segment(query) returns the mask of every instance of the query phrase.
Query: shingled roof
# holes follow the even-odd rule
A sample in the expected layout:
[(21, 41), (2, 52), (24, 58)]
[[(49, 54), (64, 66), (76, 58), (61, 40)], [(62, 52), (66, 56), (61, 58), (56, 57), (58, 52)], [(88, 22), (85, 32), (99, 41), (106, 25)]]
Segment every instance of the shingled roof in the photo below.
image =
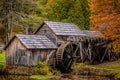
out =
[(86, 36), (95, 37), (104, 37), (102, 33), (100, 31), (96, 31), (86, 30), (82, 30), (84, 34), (88, 35)]
[(15, 37), (17, 37), (26, 48), (31, 49), (56, 49), (57, 47), (52, 41), (45, 36), (43, 35), (15, 35), (13, 38), (12, 40), (11, 38), (11, 40), (6, 46), (4, 49), (6, 49)]
[(65, 36), (70, 35), (84, 35), (86, 34), (82, 34), (84, 33), (77, 27), (78, 26), (72, 23), (56, 22), (52, 21), (44, 21), (38, 28), (35, 32), (36, 34), (44, 24), (48, 25), (49, 28), (50, 26), (50, 30), (51, 28), (53, 32), (57, 35), (67, 35)]

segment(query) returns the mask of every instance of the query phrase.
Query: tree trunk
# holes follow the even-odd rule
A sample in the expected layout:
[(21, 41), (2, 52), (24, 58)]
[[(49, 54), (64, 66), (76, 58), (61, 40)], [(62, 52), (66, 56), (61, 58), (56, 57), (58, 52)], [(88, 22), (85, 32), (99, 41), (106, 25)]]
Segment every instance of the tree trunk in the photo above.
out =
[(6, 43), (8, 43), (8, 41), (12, 38), (12, 34), (13, 22), (13, 7), (12, 9), (13, 3), (12, 4), (13, 0), (3, 0), (3, 10), (4, 8), (3, 13), (5, 14), (3, 14), (5, 19), (3, 25), (4, 23), (4, 26), (6, 30)]

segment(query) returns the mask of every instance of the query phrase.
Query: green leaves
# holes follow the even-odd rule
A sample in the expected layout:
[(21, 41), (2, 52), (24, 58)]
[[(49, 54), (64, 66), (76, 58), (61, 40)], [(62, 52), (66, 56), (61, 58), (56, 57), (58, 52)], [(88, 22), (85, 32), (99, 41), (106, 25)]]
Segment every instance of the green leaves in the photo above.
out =
[(90, 12), (88, 4), (88, 1), (86, 0), (68, 0), (70, 1), (66, 0), (55, 0), (55, 1), (52, 7), (52, 10), (49, 12), (48, 19), (57, 21), (70, 22), (77, 24), (81, 29), (89, 29), (89, 20)]
[[(4, 22), (7, 23), (9, 23), (10, 22), (12, 26), (13, 28), (11, 29), (13, 34), (18, 34), (22, 33), (27, 34), (29, 33), (29, 28), (32, 28), (34, 31), (38, 25), (44, 20), (50, 20), (66, 22), (71, 22), (76, 24), (82, 29), (89, 29), (89, 19), (90, 13), (89, 9), (88, 2), (87, 0), (7, 0), (8, 2), (6, 3), (6, 1), (2, 0), (0, 1), (4, 3), (0, 3), (0, 5), (4, 7), (1, 7), (0, 8), (0, 16), (3, 20), (4, 19), (8, 16), (6, 15), (11, 15), (13, 19), (8, 22)], [(7, 4), (10, 3), (11, 3), (12, 6), (11, 9), (6, 11), (7, 14), (6, 14), (3, 12), (1, 10), (5, 10), (7, 6), (5, 4)], [(9, 11), (12, 12), (12, 15), (9, 13), (8, 13)], [(9, 35), (11, 32), (11, 31), (7, 31), (10, 32)], [(9, 17), (8, 18), (9, 20)]]

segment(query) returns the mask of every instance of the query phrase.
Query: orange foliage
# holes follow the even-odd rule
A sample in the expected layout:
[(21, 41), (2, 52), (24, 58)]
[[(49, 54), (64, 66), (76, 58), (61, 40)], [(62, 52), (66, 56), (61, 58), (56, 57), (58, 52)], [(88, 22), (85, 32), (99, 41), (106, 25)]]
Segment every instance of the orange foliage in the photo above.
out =
[(116, 51), (116, 52), (120, 53), (120, 7), (119, 3), (120, 5), (120, 0), (91, 0), (90, 2), (91, 14), (92, 12), (90, 19), (91, 17), (91, 29), (94, 30), (98, 30), (102, 32), (107, 38), (110, 38), (115, 40), (112, 44), (114, 47)]

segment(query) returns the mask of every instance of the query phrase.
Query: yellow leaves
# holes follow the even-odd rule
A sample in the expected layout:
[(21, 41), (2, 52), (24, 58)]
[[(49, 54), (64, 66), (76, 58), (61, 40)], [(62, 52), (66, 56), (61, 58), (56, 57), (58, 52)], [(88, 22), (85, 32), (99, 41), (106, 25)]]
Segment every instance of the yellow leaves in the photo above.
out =
[[(91, 27), (92, 30), (98, 30), (104, 33), (105, 36), (109, 38), (115, 39), (116, 40), (112, 43), (115, 48), (116, 52), (120, 52), (120, 14), (116, 13), (116, 11), (114, 5), (115, 0), (102, 0), (104, 1), (96, 0), (91, 0), (91, 5), (90, 3), (91, 11), (92, 13), (90, 19), (91, 17), (91, 21), (90, 21), (92, 26)], [(118, 4), (120, 4), (120, 1), (118, 0)]]

